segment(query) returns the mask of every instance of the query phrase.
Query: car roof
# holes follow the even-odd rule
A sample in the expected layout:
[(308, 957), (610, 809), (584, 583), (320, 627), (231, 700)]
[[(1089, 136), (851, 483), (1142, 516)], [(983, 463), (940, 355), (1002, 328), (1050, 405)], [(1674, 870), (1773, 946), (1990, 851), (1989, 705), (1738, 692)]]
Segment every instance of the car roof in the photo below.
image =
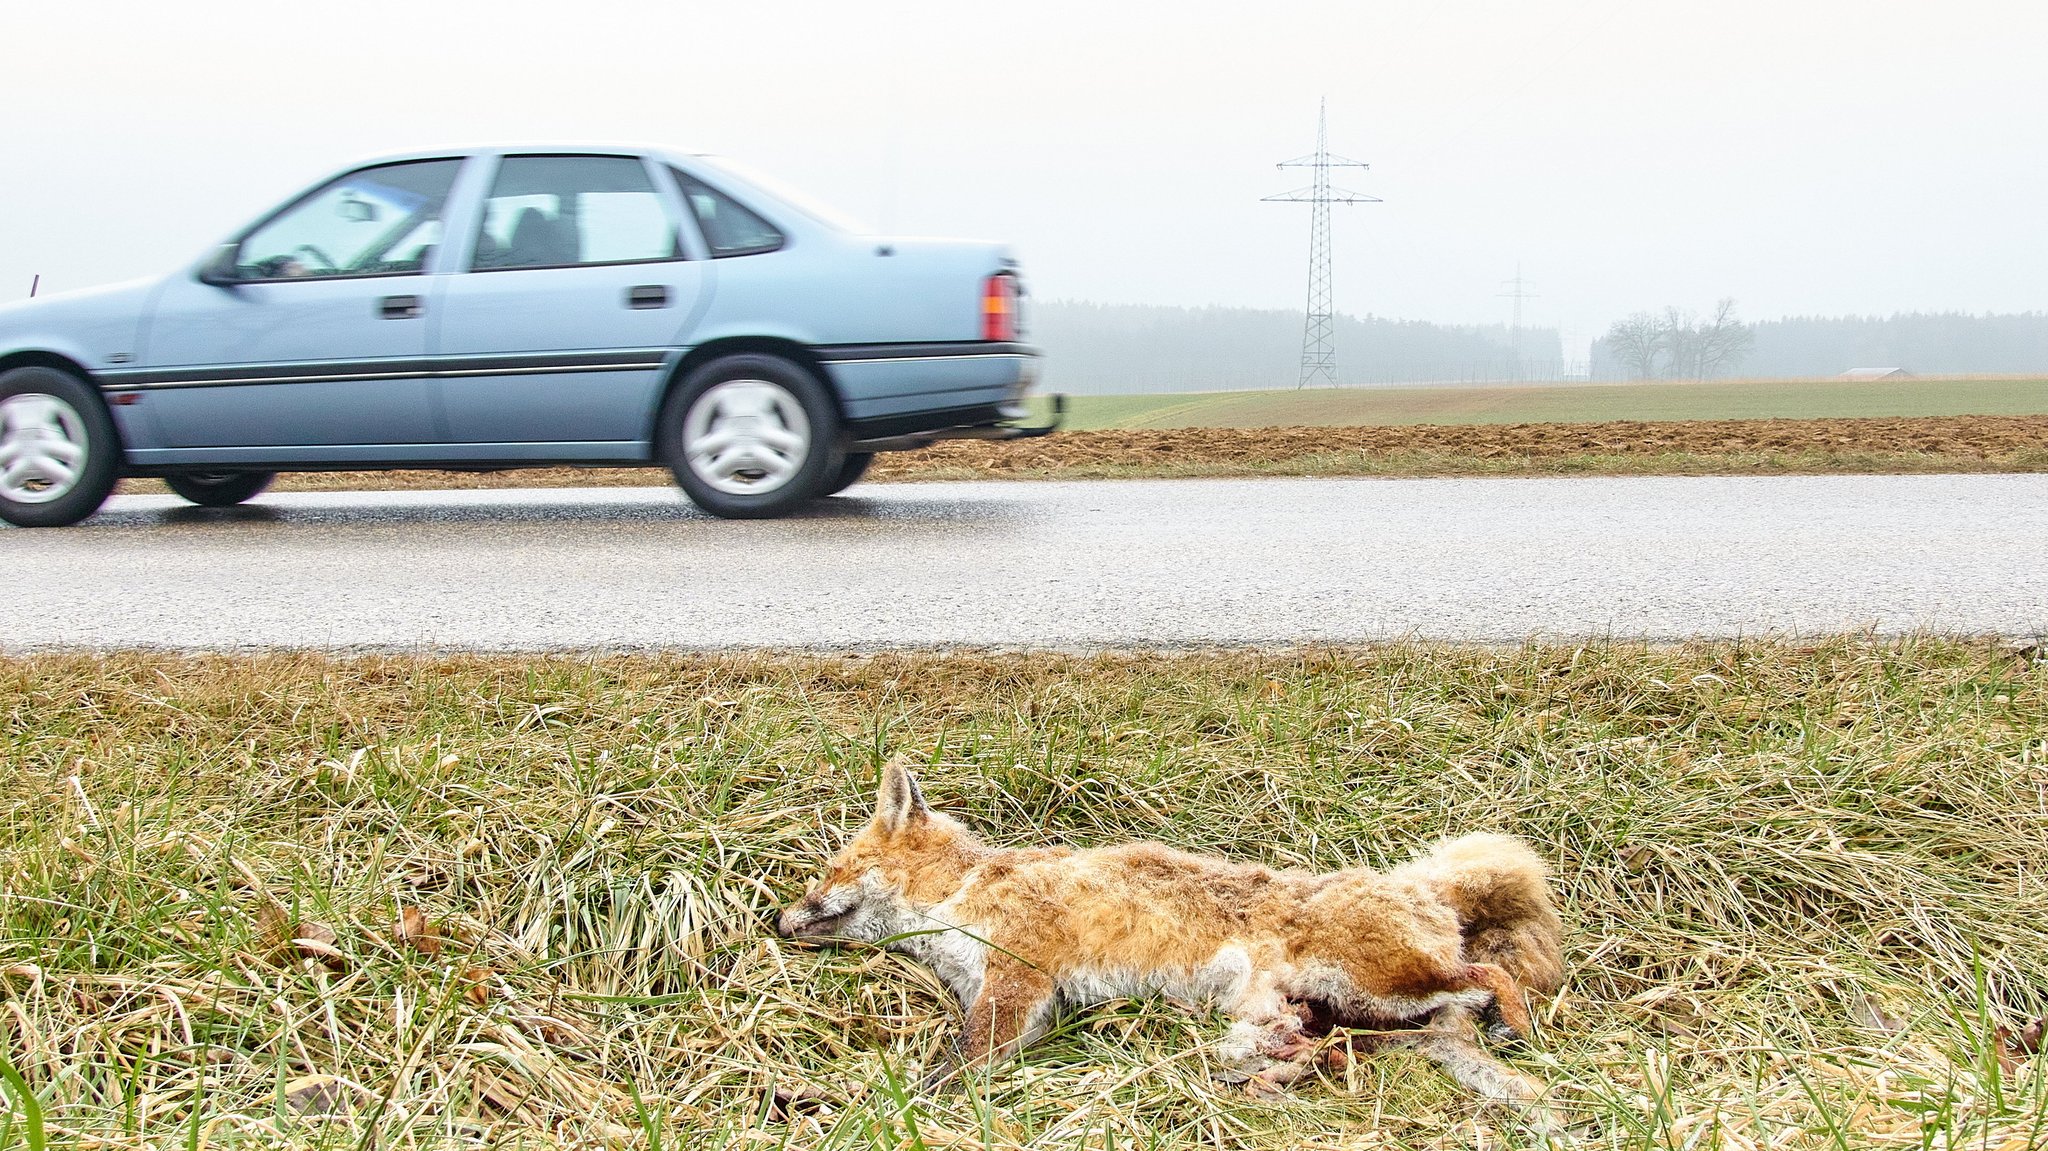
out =
[(666, 159), (685, 159), (706, 153), (643, 142), (601, 141), (551, 141), (456, 145), (434, 148), (422, 148), (365, 157), (354, 162), (348, 167), (364, 167), (387, 163), (446, 157), (517, 154), (572, 154), (612, 153), (646, 155)]
[(717, 170), (721, 189), (736, 181), (744, 188), (833, 230), (862, 236), (872, 230), (849, 219), (835, 209), (820, 204), (806, 195), (744, 170), (736, 170), (717, 154), (643, 142), (597, 141), (587, 140), (477, 144), (409, 150), (364, 158), (331, 172), (348, 172), (382, 164), (437, 158), (539, 154), (544, 155), (615, 154), (638, 155), (681, 165), (685, 171), (702, 171), (691, 161), (700, 159)]

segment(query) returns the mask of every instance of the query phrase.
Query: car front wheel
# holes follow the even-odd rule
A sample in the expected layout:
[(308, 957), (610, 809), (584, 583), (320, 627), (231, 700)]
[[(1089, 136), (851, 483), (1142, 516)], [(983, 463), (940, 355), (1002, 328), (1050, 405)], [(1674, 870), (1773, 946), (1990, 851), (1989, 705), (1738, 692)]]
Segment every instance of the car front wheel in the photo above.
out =
[(692, 372), (667, 402), (660, 417), (657, 443), (662, 458), (692, 501), (711, 514), (729, 518), (762, 518), (784, 514), (824, 491), (840, 473), (846, 455), (840, 445), (837, 407), (821, 382), (803, 368), (775, 356), (742, 353), (711, 361)]
[(69, 372), (33, 365), (0, 373), (0, 520), (24, 527), (66, 526), (94, 514), (112, 491), (119, 477), (120, 449), (113, 423), (97, 391)]
[(251, 472), (228, 471), (179, 473), (164, 476), (164, 482), (174, 493), (199, 506), (222, 508), (240, 504), (266, 490), (275, 478), (275, 472)]

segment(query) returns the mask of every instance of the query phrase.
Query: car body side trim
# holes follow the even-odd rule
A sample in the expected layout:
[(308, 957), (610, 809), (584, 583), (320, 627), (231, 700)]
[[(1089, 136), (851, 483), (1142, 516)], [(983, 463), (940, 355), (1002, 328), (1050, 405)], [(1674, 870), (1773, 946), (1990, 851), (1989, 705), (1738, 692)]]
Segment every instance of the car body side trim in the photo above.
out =
[(915, 356), (864, 357), (856, 359), (829, 359), (824, 362), (846, 364), (925, 363), (937, 360), (974, 360), (991, 359), (1012, 360), (1029, 358), (1023, 353), (979, 353), (975, 354), (952, 354), (940, 356), (919, 355)]
[(542, 466), (652, 466), (655, 462), (651, 443), (635, 440), (509, 442), (227, 446), (129, 449), (126, 453), (125, 474), (146, 475), (179, 469), (257, 468), (282, 471), (371, 470), (410, 468), (506, 469)]
[(655, 370), (667, 363), (673, 349), (658, 348), (614, 351), (441, 357), (258, 365), (240, 368), (217, 366), (190, 368), (104, 370), (96, 374), (103, 388), (109, 391), (417, 378), (449, 378), (482, 376)]
[[(213, 365), (192, 367), (103, 369), (95, 375), (105, 390), (112, 391), (418, 378), (448, 378), (606, 371), (643, 371), (661, 368), (680, 348), (642, 348), (559, 353), (474, 355), (352, 361), (330, 361), (242, 366)], [(820, 360), (829, 363), (906, 363), (936, 360), (1038, 357), (1039, 349), (1028, 344), (978, 341), (968, 342), (825, 345), (812, 349)]]
[(878, 361), (911, 361), (932, 359), (1037, 356), (1041, 354), (1036, 346), (1018, 342), (960, 341), (954, 342), (823, 345), (812, 349), (819, 359), (826, 362)]

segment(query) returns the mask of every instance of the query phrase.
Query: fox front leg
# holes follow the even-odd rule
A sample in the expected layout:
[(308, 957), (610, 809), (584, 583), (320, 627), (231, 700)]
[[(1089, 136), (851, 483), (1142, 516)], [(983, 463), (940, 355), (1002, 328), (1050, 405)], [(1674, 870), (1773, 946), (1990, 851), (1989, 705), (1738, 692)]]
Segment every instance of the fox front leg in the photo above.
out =
[(1050, 1025), (1054, 1006), (1054, 985), (1050, 977), (1018, 961), (1006, 958), (991, 963), (979, 994), (967, 1009), (953, 1059), (930, 1072), (923, 1083), (927, 1089), (937, 1089), (955, 1083), (961, 1074), (991, 1065), (1018, 1052), (1043, 1036)]

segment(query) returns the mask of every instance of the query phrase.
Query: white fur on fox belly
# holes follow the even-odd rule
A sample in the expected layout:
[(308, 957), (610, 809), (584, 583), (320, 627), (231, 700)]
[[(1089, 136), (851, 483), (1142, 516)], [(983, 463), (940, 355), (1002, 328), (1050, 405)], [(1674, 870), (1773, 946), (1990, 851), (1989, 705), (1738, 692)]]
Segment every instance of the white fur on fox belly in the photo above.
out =
[[(1279, 968), (1272, 983), (1252, 989), (1254, 968), (1247, 948), (1233, 942), (1220, 948), (1210, 959), (1194, 967), (1147, 972), (1127, 969), (1081, 967), (1060, 975), (1055, 984), (1061, 1001), (1072, 1006), (1087, 1006), (1125, 998), (1141, 998), (1155, 994), (1188, 1004), (1228, 1007), (1279, 994), (1282, 998), (1318, 1002), (1349, 1016), (1375, 1019), (1390, 1023), (1421, 1018), (1452, 1004), (1473, 1010), (1482, 1009), (1491, 998), (1485, 990), (1446, 992), (1422, 998), (1376, 996), (1362, 992), (1338, 967), (1317, 963)], [(1280, 1011), (1284, 1002), (1272, 1002), (1268, 1010)]]
[(1252, 976), (1252, 963), (1246, 949), (1236, 944), (1225, 944), (1205, 962), (1190, 968), (1143, 971), (1124, 969), (1079, 967), (1059, 975), (1054, 986), (1062, 1002), (1083, 1007), (1124, 998), (1142, 998), (1154, 994), (1191, 1004), (1226, 1005), (1240, 998)]
[[(1253, 974), (1250, 956), (1242, 946), (1231, 944), (1221, 947), (1208, 961), (1188, 969), (1159, 971), (1078, 967), (1055, 977), (1055, 993), (1062, 1004), (1086, 1006), (1127, 998), (1141, 998), (1155, 994), (1192, 1004), (1226, 1005), (1239, 999)], [(891, 946), (930, 967), (963, 1005), (974, 1003), (985, 979), (990, 949), (985, 929), (955, 922), (957, 908), (951, 900), (924, 913), (903, 905), (891, 919), (890, 936), (901, 936)]]

